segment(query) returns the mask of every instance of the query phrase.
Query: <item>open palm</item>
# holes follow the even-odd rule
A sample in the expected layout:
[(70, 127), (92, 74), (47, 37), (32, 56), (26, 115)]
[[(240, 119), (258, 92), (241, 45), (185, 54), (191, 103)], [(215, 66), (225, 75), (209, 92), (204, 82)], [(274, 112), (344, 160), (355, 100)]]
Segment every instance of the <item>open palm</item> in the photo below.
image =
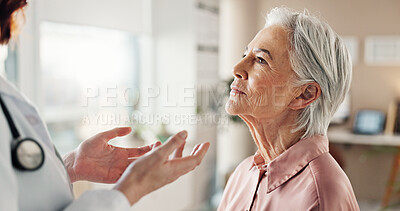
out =
[(113, 138), (128, 135), (131, 131), (131, 127), (122, 127), (120, 128), (115, 128), (111, 130), (100, 133), (81, 143), (79, 147), (65, 157), (64, 161), (66, 165), (72, 182), (79, 180), (85, 180), (93, 182), (106, 183), (115, 183), (121, 176), (130, 163), (134, 161), (138, 157), (146, 153), (152, 149), (153, 145), (150, 145), (138, 148), (122, 148), (113, 146), (107, 143)]

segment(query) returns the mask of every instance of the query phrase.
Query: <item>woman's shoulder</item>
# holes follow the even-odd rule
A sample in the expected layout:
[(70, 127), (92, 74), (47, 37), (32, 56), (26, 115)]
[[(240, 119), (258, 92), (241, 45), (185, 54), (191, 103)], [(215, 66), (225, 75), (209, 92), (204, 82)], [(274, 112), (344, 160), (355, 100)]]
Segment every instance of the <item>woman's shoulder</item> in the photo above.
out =
[(238, 167), (241, 166), (247, 166), (251, 167), (254, 163), (254, 155), (252, 155), (248, 157), (243, 160), (238, 166)]
[(239, 163), (231, 174), (229, 178), (231, 179), (229, 180), (241, 180), (242, 177), (246, 177), (248, 176), (248, 172), (254, 167), (253, 157), (255, 156), (249, 156)]
[(255, 166), (254, 163), (254, 155), (253, 155), (251, 156), (250, 156), (246, 158), (236, 167), (235, 172), (246, 172), (250, 170), (251, 168)]
[[(314, 177), (317, 181), (317, 183), (323, 184), (340, 183), (349, 183), (348, 177), (347, 176), (339, 165), (331, 155), (330, 153), (324, 153), (309, 163), (310, 169)], [(335, 180), (330, 180), (333, 179)]]
[(325, 153), (320, 156), (309, 163), (309, 167), (311, 171), (317, 191), (319, 202), (321, 208), (327, 208), (331, 209), (332, 207), (341, 206), (336, 208), (340, 210), (344, 210), (342, 208), (346, 208), (345, 210), (359, 210), (358, 206), (350, 181), (345, 173), (334, 159), (329, 153)]

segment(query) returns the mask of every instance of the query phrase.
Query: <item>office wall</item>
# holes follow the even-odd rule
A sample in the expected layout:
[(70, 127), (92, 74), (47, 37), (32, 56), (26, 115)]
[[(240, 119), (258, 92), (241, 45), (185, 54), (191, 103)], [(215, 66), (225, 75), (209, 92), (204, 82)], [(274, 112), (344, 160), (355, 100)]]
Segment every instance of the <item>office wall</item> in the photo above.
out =
[(257, 0), (220, 0), (220, 35), (219, 74), (222, 79), (226, 80), (232, 78), (232, 68), (241, 58), (247, 45), (254, 37), (258, 30), (258, 20), (255, 11), (257, 11)]
[(115, 1), (97, 0), (37, 0), (37, 8), (38, 10), (37, 17), (43, 20), (82, 25), (80, 24), (116, 29), (134, 33), (141, 33), (148, 30), (150, 25), (147, 22), (149, 8), (148, 1), (138, 0), (119, 0)]

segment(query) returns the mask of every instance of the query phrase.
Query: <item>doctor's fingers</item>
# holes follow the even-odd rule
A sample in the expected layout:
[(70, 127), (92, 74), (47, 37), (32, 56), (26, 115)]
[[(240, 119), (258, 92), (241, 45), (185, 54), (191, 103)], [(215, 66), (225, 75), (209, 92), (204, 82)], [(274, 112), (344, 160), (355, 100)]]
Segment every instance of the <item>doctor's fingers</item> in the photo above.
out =
[[(156, 141), (155, 143), (148, 145), (136, 148), (119, 148), (121, 149), (126, 150), (128, 154), (128, 157), (131, 158), (138, 157), (143, 155), (153, 150), (162, 144), (160, 141)], [(118, 148), (120, 147), (116, 147)]]
[(151, 150), (154, 150), (158, 147), (162, 145), (163, 144), (159, 141), (158, 141), (153, 145)]
[(197, 144), (193, 149), (191, 153), (190, 154), (190, 155), (194, 155), (198, 150), (201, 144)]
[(187, 137), (187, 133), (186, 131), (182, 131), (169, 138), (168, 141), (159, 147), (155, 149), (154, 153), (161, 157), (166, 159), (174, 150), (176, 150), (183, 145), (184, 145), (186, 137)]
[(173, 158), (181, 158), (183, 153), (183, 152), (186, 142), (184, 142), (180, 147), (175, 150), (173, 154)]
[[(158, 145), (156, 141), (155, 143), (148, 145), (136, 148), (119, 148), (127, 151), (128, 155), (130, 158), (135, 157), (141, 156), (145, 154), (150, 151)], [(160, 143), (161, 145), (161, 142)]]
[(127, 135), (132, 131), (132, 128), (130, 127), (119, 127), (106, 131), (102, 132), (97, 135), (98, 136), (102, 139), (106, 141), (108, 141), (114, 138)]
[(199, 146), (195, 152), (191, 155), (186, 157), (175, 159), (169, 161), (169, 165), (175, 170), (176, 176), (180, 176), (187, 173), (191, 171), (200, 164), (209, 148), (210, 144), (210, 143), (207, 142), (200, 145), (197, 146)]

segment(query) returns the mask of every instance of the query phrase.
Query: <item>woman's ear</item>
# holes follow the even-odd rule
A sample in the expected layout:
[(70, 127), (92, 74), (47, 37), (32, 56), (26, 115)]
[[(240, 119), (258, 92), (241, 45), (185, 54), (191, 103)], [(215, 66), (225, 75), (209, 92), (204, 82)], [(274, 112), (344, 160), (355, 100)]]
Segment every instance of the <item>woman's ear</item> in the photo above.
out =
[(301, 92), (290, 102), (288, 106), (292, 109), (295, 110), (303, 109), (304, 108), (313, 102), (318, 99), (321, 94), (321, 89), (318, 83), (314, 82), (311, 82), (301, 86)]

